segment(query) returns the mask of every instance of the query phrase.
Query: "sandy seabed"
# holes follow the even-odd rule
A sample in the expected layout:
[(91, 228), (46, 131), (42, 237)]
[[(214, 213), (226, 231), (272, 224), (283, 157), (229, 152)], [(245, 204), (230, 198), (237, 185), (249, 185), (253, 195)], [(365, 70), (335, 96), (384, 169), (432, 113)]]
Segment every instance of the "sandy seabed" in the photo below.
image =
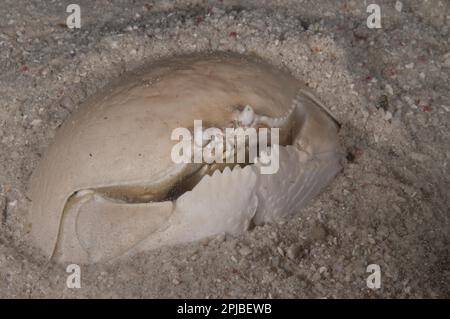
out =
[[(65, 26), (67, 2), (2, 0), (0, 7), (0, 297), (60, 298), (163, 297), (196, 298), (232, 297), (237, 298), (291, 298), (450, 297), (449, 219), (450, 195), (450, 7), (449, 1), (404, 1), (400, 11), (395, 0), (376, 0), (382, 11), (382, 29), (369, 29), (366, 24), (366, 1), (300, 1), (99, 1), (77, 0), (82, 10), (82, 25), (80, 30), (70, 30)], [(229, 51), (257, 56), (304, 79), (341, 122), (341, 141), (346, 154), (343, 171), (311, 205), (289, 220), (256, 228), (240, 237), (221, 236), (196, 243), (161, 249), (109, 264), (82, 266), (82, 288), (68, 290), (66, 266), (48, 261), (30, 244), (27, 187), (31, 173), (62, 122), (88, 97), (121, 75), (157, 59), (175, 54), (211, 51)], [(368, 264), (380, 264), (382, 277), (381, 289), (373, 290), (366, 286)]]

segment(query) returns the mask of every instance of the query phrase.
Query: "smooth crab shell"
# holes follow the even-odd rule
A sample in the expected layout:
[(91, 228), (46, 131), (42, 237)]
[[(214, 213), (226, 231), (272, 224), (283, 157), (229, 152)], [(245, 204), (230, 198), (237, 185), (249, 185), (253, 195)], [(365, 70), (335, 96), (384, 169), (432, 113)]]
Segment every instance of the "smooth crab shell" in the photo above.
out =
[[(332, 119), (311, 98), (302, 83), (290, 75), (253, 58), (237, 56), (230, 54), (176, 56), (151, 65), (144, 70), (129, 75), (92, 97), (67, 119), (59, 129), (53, 142), (33, 174), (30, 186), (32, 234), (36, 243), (48, 257), (53, 256), (56, 250), (60, 251), (58, 259), (85, 262), (100, 261), (112, 258), (130, 251), (147, 249), (158, 246), (155, 242), (164, 242), (172, 231), (160, 232), (170, 227), (165, 225), (181, 213), (173, 208), (182, 206), (182, 197), (175, 203), (168, 201), (161, 203), (111, 204), (110, 214), (96, 211), (96, 204), (104, 199), (95, 194), (89, 195), (90, 190), (121, 188), (126, 190), (143, 189), (156, 197), (164, 193), (187, 172), (187, 164), (174, 164), (170, 155), (174, 142), (170, 138), (173, 129), (180, 127), (190, 128), (199, 119), (215, 127), (225, 127), (230, 121), (237, 107), (250, 104), (257, 113), (273, 117), (283, 116), (296, 103), (295, 115), (297, 123), (294, 134), (297, 145), (310, 159), (313, 154), (332, 154), (333, 169), (322, 181), (321, 186), (337, 173), (337, 127)], [(107, 232), (96, 233), (96, 227), (107, 220), (107, 226), (115, 229), (121, 225), (126, 225), (116, 235), (121, 238), (110, 238)], [(64, 216), (69, 199), (72, 206), (78, 207), (77, 197), (81, 194), (85, 196), (76, 216)], [(248, 211), (247, 223), (254, 217), (257, 204), (252, 194), (248, 199), (242, 201), (242, 205), (256, 206)], [(247, 166), (243, 171), (252, 182), (248, 186), (256, 195), (259, 177), (254, 177)], [(180, 235), (173, 242), (198, 239), (199, 236)], [(268, 221), (269, 213), (259, 215), (257, 223)], [(146, 240), (155, 231), (159, 240)], [(77, 234), (76, 238), (66, 235), (66, 231)], [(231, 179), (236, 170), (227, 171)], [(125, 212), (132, 204), (135, 209), (130, 212)], [(150, 213), (146, 213), (149, 207), (155, 207)], [(89, 251), (93, 243), (98, 246)], [(270, 183), (267, 175), (265, 183)], [(122, 243), (114, 244), (118, 239)], [(270, 207), (269, 203), (261, 206)], [(234, 201), (231, 194), (229, 200)]]

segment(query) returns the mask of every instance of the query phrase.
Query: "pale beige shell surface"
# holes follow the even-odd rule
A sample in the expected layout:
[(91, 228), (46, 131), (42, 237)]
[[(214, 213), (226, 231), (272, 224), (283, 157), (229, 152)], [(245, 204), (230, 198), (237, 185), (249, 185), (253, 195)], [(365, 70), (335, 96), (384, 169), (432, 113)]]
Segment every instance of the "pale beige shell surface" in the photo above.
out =
[[(258, 113), (273, 117), (280, 116), (288, 110), (302, 86), (293, 76), (252, 59), (223, 54), (216, 55), (176, 57), (150, 66), (146, 71), (128, 76), (120, 83), (107, 88), (89, 100), (68, 118), (57, 132), (54, 140), (32, 176), (30, 189), (32, 233), (38, 245), (49, 258), (54, 252), (61, 230), (63, 212), (68, 199), (78, 191), (116, 186), (144, 186), (157, 189), (171, 184), (183, 168), (173, 163), (170, 156), (174, 142), (170, 140), (172, 129), (179, 127), (192, 127), (194, 121), (199, 119), (216, 127), (223, 127), (230, 119), (233, 109), (241, 105), (251, 104)], [(318, 122), (303, 125), (302, 130), (307, 131), (315, 125), (321, 125), (323, 120), (312, 115), (311, 120)], [(324, 128), (318, 135), (337, 134)], [(303, 110), (298, 113), (304, 117), (307, 112)]]

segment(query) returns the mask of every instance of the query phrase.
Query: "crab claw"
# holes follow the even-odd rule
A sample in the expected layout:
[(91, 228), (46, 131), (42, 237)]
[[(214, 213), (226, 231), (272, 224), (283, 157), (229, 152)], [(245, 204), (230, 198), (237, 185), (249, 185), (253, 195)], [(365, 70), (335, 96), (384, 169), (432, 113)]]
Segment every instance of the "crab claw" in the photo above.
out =
[[(339, 159), (334, 152), (328, 152), (312, 156), (300, 150), (293, 146), (279, 146), (279, 159), (282, 164), (277, 173), (270, 175), (259, 174), (256, 194), (260, 200), (257, 211), (253, 220), (256, 226), (273, 221), (277, 219), (284, 218), (288, 215), (296, 212), (305, 206), (308, 202), (312, 198), (331, 181), (340, 169)], [(255, 166), (261, 166), (262, 163), (258, 162)]]
[(88, 263), (102, 262), (121, 255), (128, 250), (130, 246), (135, 245), (165, 225), (173, 209), (172, 201), (133, 204), (125, 203), (109, 199), (94, 191), (82, 191), (71, 199), (63, 219), (63, 225), (66, 231), (62, 235), (53, 257), (58, 261)]
[(193, 190), (185, 193), (176, 201), (174, 212), (168, 222), (170, 226), (166, 229), (151, 236), (132, 250), (136, 252), (156, 248), (163, 245), (189, 242), (224, 233), (235, 234), (240, 234), (248, 229), (255, 214), (258, 204), (258, 199), (255, 192), (257, 179), (257, 174), (250, 165), (243, 168), (236, 166), (232, 170), (227, 166), (222, 173), (216, 170), (212, 176), (206, 175)]

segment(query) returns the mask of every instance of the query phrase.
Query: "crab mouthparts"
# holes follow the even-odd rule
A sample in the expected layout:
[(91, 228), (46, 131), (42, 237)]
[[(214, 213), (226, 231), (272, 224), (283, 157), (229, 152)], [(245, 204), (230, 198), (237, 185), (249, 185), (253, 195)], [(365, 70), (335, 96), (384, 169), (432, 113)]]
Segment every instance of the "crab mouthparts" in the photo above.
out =
[[(229, 156), (230, 152), (227, 148), (225, 140), (222, 148), (216, 147), (215, 150), (220, 149), (224, 151), (220, 155), (221, 161), (208, 163), (203, 157), (202, 163), (190, 163), (186, 164), (185, 174), (180, 175), (175, 179), (163, 185), (158, 185), (158, 187), (143, 185), (122, 185), (92, 189), (93, 191), (110, 200), (130, 204), (136, 204), (154, 202), (174, 201), (187, 192), (193, 190), (203, 177), (207, 175), (211, 176), (217, 171), (222, 173), (227, 167), (233, 170), (236, 166), (243, 167), (254, 164), (267, 154), (267, 150), (273, 146), (269, 133), (268, 137), (263, 139), (268, 143), (264, 146), (260, 145), (260, 135), (255, 135), (256, 142), (249, 136), (241, 140), (245, 145), (243, 148), (239, 142), (233, 145), (232, 156)], [(284, 146), (291, 145), (292, 139), (291, 134), (287, 134), (279, 145)], [(243, 155), (239, 155), (240, 150)]]

